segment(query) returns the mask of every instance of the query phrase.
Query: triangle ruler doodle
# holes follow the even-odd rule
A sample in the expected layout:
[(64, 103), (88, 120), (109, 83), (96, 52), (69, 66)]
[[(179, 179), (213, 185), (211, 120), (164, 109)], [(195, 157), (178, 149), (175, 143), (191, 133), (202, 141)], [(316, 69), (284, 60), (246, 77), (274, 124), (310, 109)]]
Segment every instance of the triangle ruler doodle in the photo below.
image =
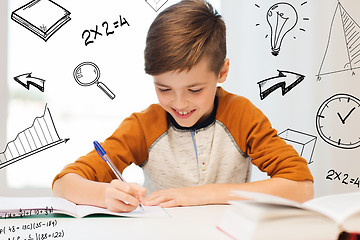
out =
[(360, 68), (360, 26), (353, 18), (345, 9), (340, 2), (338, 2), (332, 19), (329, 34), (326, 48), (317, 77), (320, 81), (322, 76), (340, 72), (351, 71), (353, 75), (355, 74), (353, 70), (359, 68)]

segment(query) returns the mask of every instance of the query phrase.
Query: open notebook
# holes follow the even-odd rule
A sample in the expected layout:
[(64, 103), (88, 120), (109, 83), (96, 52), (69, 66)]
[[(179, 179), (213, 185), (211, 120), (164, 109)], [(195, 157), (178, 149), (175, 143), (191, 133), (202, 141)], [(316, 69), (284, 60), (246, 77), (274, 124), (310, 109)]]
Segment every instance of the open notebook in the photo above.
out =
[(58, 213), (68, 215), (73, 217), (80, 218), (96, 214), (102, 214), (126, 217), (170, 217), (165, 210), (158, 206), (143, 206), (143, 209), (139, 207), (133, 211), (128, 213), (122, 213), (112, 212), (106, 209), (98, 207), (86, 205), (77, 205), (65, 199), (56, 197), (32, 197), (22, 198), (4, 197), (0, 197), (0, 218), (9, 218), (29, 216), (39, 215), (40, 216), (45, 216), (52, 213)]

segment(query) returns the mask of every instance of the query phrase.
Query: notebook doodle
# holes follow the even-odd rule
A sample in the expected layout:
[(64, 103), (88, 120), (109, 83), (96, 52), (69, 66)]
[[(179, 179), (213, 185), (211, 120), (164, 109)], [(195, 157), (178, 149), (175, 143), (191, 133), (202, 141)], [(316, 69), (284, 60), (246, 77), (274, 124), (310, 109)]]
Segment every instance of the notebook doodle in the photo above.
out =
[(61, 6), (54, 2), (50, 0), (34, 0), (30, 2), (12, 12), (11, 19), (18, 23), (41, 38), (46, 41), (56, 32), (62, 27), (69, 21), (71, 20), (70, 16), (70, 12)]

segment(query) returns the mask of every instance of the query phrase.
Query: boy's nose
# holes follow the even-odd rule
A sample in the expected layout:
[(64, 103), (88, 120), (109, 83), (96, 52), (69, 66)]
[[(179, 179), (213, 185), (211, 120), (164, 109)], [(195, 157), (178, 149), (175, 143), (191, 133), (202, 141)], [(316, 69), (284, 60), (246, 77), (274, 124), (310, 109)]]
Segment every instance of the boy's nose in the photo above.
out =
[(178, 110), (186, 110), (186, 109), (188, 106), (188, 102), (186, 98), (181, 94), (177, 94), (174, 99), (173, 102), (174, 107)]

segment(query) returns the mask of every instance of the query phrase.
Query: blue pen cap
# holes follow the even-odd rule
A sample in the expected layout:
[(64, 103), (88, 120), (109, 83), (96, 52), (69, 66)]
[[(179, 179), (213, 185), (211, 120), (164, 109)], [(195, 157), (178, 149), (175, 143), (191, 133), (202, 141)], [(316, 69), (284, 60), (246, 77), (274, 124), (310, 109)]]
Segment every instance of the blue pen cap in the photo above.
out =
[(103, 157), (105, 154), (106, 156), (106, 153), (104, 149), (102, 147), (99, 142), (95, 141), (93, 142), (94, 146), (94, 147), (97, 152), (104, 161), (106, 161)]

